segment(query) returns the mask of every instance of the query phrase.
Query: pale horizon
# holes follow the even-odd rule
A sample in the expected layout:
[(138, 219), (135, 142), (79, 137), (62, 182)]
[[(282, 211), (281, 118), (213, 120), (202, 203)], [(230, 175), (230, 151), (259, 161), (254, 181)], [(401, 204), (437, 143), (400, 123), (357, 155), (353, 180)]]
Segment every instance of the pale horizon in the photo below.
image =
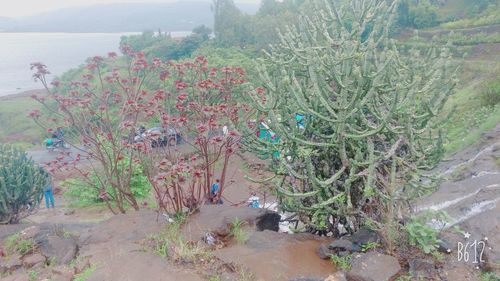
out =
[[(147, 0), (143, 1), (137, 0), (42, 0), (44, 1), (36, 0), (16, 0), (15, 2), (11, 2), (8, 4), (3, 4), (0, 10), (0, 17), (20, 18), (40, 13), (52, 11), (65, 8), (82, 7), (100, 4), (132, 3), (167, 3), (182, 2), (182, 0)], [(261, 0), (235, 0), (236, 3), (253, 3), (258, 4)], [(198, 1), (211, 2), (210, 0), (187, 0), (191, 2)]]

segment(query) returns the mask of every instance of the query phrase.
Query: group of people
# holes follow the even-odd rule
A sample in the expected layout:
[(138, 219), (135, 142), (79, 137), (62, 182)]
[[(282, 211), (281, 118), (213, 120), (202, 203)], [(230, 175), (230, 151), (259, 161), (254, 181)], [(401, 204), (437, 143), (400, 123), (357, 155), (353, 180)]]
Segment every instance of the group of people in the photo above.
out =
[[(216, 179), (214, 183), (213, 183), (211, 187), (210, 194), (211, 202), (214, 204), (223, 204), (224, 202), (221, 196), (218, 196), (219, 191), (220, 187), (220, 180)], [(250, 197), (246, 202), (247, 206), (253, 208), (260, 208), (260, 198), (256, 195), (258, 194), (254, 191), (250, 193)]]
[(51, 138), (47, 138), (45, 141), (45, 145), (48, 147), (59, 147), (57, 146), (64, 148), (65, 146), (64, 136), (64, 132), (62, 128), (58, 128), (52, 133)]

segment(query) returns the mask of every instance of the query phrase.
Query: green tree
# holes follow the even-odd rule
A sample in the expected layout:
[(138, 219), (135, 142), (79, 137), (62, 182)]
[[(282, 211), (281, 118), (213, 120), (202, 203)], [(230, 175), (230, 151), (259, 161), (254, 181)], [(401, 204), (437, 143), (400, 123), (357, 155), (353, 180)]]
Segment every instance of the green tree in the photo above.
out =
[(419, 28), (426, 28), (438, 25), (438, 11), (436, 6), (432, 5), (430, 1), (426, 0), (420, 0), (416, 6), (412, 7), (410, 11), (411, 15), (411, 21), (414, 27)]
[(237, 46), (244, 47), (255, 42), (251, 32), (251, 21), (252, 17), (249, 15), (243, 14), (235, 5), (233, 0), (213, 0), (212, 11), (214, 14), (214, 29), (215, 41), (217, 45), (222, 47), (233, 46)]
[(408, 199), (427, 190), (432, 186), (423, 184), (423, 171), (432, 167), (440, 160), (444, 152), (441, 140), (440, 122), (435, 118), (455, 86), (454, 67), (449, 63), (450, 54), (447, 49), (432, 50), (425, 54), (415, 49), (407, 54), (401, 54), (394, 40), (389, 37), (389, 30), (396, 17), (397, 4), (381, 0), (371, 1), (355, 0), (339, 6), (329, 0), (323, 5), (315, 1), (315, 13), (300, 18), (299, 24), (280, 34), (281, 42), (272, 46), (265, 59), (259, 62), (259, 72), (263, 88), (259, 88), (251, 95), (254, 106), (259, 110), (260, 118), (281, 140), (270, 145), (257, 138), (249, 146), (252, 151), (273, 154), (278, 165), (273, 181), (278, 193), (280, 206), (284, 210), (298, 213), (300, 219), (315, 230), (336, 232), (339, 223), (356, 227), (368, 220), (379, 222), (386, 219), (385, 214), (400, 215)]

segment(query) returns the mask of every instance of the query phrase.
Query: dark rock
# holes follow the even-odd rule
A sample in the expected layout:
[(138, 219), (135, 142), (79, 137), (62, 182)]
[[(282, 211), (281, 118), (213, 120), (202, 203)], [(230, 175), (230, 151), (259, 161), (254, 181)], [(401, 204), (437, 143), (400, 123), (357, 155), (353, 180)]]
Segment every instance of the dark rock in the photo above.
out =
[(73, 209), (68, 209), (64, 211), (64, 215), (69, 215), (67, 216), (72, 215), (75, 213), (75, 210)]
[(442, 253), (449, 254), (451, 254), (453, 250), (453, 247), (451, 246), (452, 244), (446, 239), (441, 237), (439, 238), (438, 247), (438, 251)]
[(353, 244), (350, 240), (344, 239), (340, 239), (331, 243), (328, 247), (329, 249), (335, 251), (333, 252), (338, 252), (345, 251), (352, 252), (353, 250)]
[(22, 267), (23, 263), (22, 262), (21, 256), (22, 255), (16, 254), (6, 258), (0, 258), (0, 273), (10, 273)]
[(331, 250), (330, 250), (328, 246), (322, 243), (318, 249), (318, 256), (322, 259), (327, 260), (325, 259), (330, 259), (331, 255), (335, 254), (336, 253)]
[(23, 265), (28, 268), (35, 267), (43, 266), (45, 264), (46, 260), (46, 258), (42, 255), (39, 253), (35, 253), (24, 257), (23, 260)]
[(75, 239), (71, 238), (62, 238), (58, 236), (54, 236), (52, 235), (41, 241), (40, 246), (41, 253), (49, 260), (55, 259), (56, 262), (60, 264), (67, 264), (76, 257), (78, 251), (78, 247)]
[(352, 263), (351, 268), (346, 274), (347, 280), (352, 281), (387, 281), (394, 277), (401, 269), (397, 259), (394, 257), (374, 252), (370, 252), (365, 254), (359, 255), (354, 259)]
[(361, 251), (361, 246), (370, 243), (378, 243), (382, 242), (380, 237), (376, 232), (366, 228), (361, 228), (356, 232), (352, 235), (350, 239), (352, 243), (353, 251)]
[(256, 219), (256, 227), (258, 231), (270, 230), (273, 231), (278, 232), (279, 230), (279, 223), (281, 219), (281, 217), (278, 213), (266, 210), (263, 214), (259, 215)]
[(341, 251), (336, 254), (340, 257), (344, 257), (349, 255), (350, 254), (352, 253), (349, 251)]
[(432, 260), (422, 259), (414, 259), (409, 262), (409, 273), (413, 278), (417, 278), (417, 280), (419, 280), (423, 278), (431, 279), (435, 279), (437, 277), (437, 273), (434, 262)]

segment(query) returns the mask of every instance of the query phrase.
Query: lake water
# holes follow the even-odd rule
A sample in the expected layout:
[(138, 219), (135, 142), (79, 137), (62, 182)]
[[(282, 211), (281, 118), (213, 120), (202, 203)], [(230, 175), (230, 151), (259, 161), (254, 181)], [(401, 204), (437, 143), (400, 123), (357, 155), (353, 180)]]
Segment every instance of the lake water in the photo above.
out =
[[(23, 91), (42, 88), (42, 84), (33, 82), (30, 66), (31, 62), (43, 62), (48, 68), (52, 75), (60, 75), (69, 69), (74, 68), (84, 63), (86, 58), (97, 55), (105, 56), (108, 52), (113, 51), (117, 52), (121, 36), (134, 33), (0, 33), (0, 96), (18, 93)], [(186, 35), (186, 32), (172, 32), (172, 37), (181, 37)]]

